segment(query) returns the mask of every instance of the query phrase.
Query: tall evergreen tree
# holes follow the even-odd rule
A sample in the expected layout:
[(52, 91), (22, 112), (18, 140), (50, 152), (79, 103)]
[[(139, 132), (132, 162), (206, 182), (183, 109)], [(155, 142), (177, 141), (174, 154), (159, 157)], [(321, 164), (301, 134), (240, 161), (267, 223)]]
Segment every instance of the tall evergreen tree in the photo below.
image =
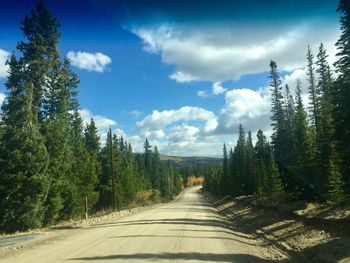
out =
[(68, 183), (67, 182), (71, 175), (73, 154), (69, 142), (69, 112), (70, 90), (68, 83), (66, 72), (66, 65), (62, 66), (58, 58), (50, 71), (48, 86), (44, 94), (45, 97), (43, 114), (44, 118), (42, 126), (42, 132), (45, 137), (46, 147), (50, 157), (48, 172), (50, 183), (50, 189), (46, 203), (45, 224), (49, 225), (55, 223), (60, 218), (60, 212), (63, 207), (63, 199), (62, 194)]
[(41, 121), (43, 117), (41, 112), (44, 92), (49, 80), (50, 71), (54, 63), (57, 63), (57, 58), (59, 57), (58, 50), (58, 43), (61, 35), (59, 31), (59, 23), (49, 10), (45, 7), (42, 1), (39, 1), (34, 11), (32, 11), (30, 16), (26, 16), (21, 23), (21, 28), (28, 41), (20, 41), (17, 46), (17, 49), (23, 54), (21, 60), (26, 69), (28, 79), (32, 82), (33, 88), (33, 104), (39, 108), (38, 114), (39, 116), (39, 121)]
[(338, 60), (335, 64), (338, 73), (338, 77), (335, 84), (334, 99), (333, 106), (334, 104), (334, 110), (333, 114), (335, 126), (335, 136), (337, 141), (338, 151), (340, 154), (342, 161), (342, 169), (347, 178), (346, 177), (348, 187), (350, 190), (350, 147), (348, 147), (350, 139), (350, 3), (346, 0), (339, 0), (339, 3), (337, 11), (341, 14), (340, 20), (341, 34), (336, 44), (338, 51), (337, 56)]
[(238, 139), (236, 147), (234, 148), (233, 157), (234, 168), (232, 178), (233, 176), (233, 191), (234, 195), (238, 196), (244, 194), (244, 192), (246, 181), (246, 145), (245, 132), (243, 127), (240, 123), (238, 133)]
[(143, 156), (144, 162), (145, 175), (148, 180), (151, 180), (152, 172), (152, 147), (149, 143), (147, 137), (144, 144), (144, 152)]
[(223, 173), (221, 181), (221, 189), (223, 194), (229, 194), (229, 190), (231, 190), (228, 188), (229, 184), (229, 179), (230, 181), (229, 174), (229, 159), (227, 151), (226, 144), (224, 144), (223, 149)]
[(246, 170), (245, 182), (246, 180), (245, 186), (245, 190), (246, 194), (253, 194), (255, 189), (254, 175), (255, 171), (254, 162), (254, 154), (255, 156), (254, 148), (252, 140), (251, 131), (249, 131), (246, 143), (246, 155), (245, 153), (246, 159), (246, 165), (245, 172)]
[[(162, 167), (160, 161), (160, 157), (159, 152), (157, 146), (155, 146), (154, 149), (152, 156), (152, 170), (151, 174), (152, 186), (154, 189), (160, 189), (161, 184), (162, 180), (161, 175), (162, 177)], [(164, 195), (164, 192), (163, 193)]]
[(307, 73), (309, 85), (309, 99), (310, 103), (309, 110), (311, 113), (310, 117), (311, 121), (311, 123), (315, 126), (315, 130), (319, 129), (318, 128), (319, 107), (319, 91), (316, 84), (316, 80), (314, 64), (314, 57), (311, 50), (310, 46), (308, 46), (307, 57)]
[[(2, 108), (2, 116), (1, 121), (4, 128), (1, 139), (0, 160), (0, 201), (0, 228), (6, 231), (24, 230), (29, 228), (38, 227), (42, 225), (45, 210), (44, 203), (46, 199), (49, 186), (49, 182), (47, 174), (48, 156), (44, 143), (44, 139), (39, 130), (38, 113), (38, 108), (34, 101), (34, 86), (28, 77), (29, 72), (25, 71), (24, 59), (17, 60), (13, 54), (9, 63), (9, 76), (6, 84), (8, 91), (8, 97)], [(24, 55), (29, 56), (30, 52)]]
[[(333, 112), (332, 96), (333, 92), (333, 83), (329, 65), (327, 61), (328, 56), (322, 44), (321, 43), (317, 57), (317, 67), (316, 71), (319, 75), (318, 88), (320, 92), (320, 99), (319, 97), (320, 104), (319, 128), (316, 135), (317, 158), (319, 170), (319, 190), (323, 195), (328, 191), (325, 188), (330, 172), (329, 167), (333, 167), (339, 165), (339, 160), (336, 160), (337, 156), (335, 152), (334, 131), (334, 125), (332, 112)], [(327, 165), (332, 157), (332, 166)]]
[(315, 189), (316, 183), (315, 181), (313, 168), (314, 164), (314, 146), (311, 128), (309, 127), (307, 118), (307, 114), (302, 100), (301, 91), (301, 84), (300, 80), (297, 80), (296, 91), (296, 102), (295, 125), (294, 148), (295, 153), (294, 155), (294, 166), (292, 170), (299, 179), (300, 184), (299, 186), (302, 191), (303, 196), (307, 198), (313, 198), (315, 194)]
[(281, 81), (278, 73), (277, 66), (276, 62), (271, 61), (270, 66), (271, 69), (269, 79), (270, 77), (271, 97), (271, 109), (272, 115), (271, 119), (272, 121), (272, 125), (274, 132), (272, 136), (272, 140), (276, 155), (276, 156), (280, 157), (282, 153), (281, 144), (282, 144), (281, 139), (281, 135), (283, 127), (283, 123), (284, 117), (282, 99), (283, 99), (282, 92)]
[(93, 208), (98, 199), (98, 193), (95, 188), (97, 184), (99, 175), (101, 174), (101, 165), (98, 158), (100, 150), (100, 138), (98, 135), (98, 131), (94, 120), (91, 118), (90, 124), (86, 124), (84, 135), (85, 147), (88, 153), (88, 173), (87, 178), (89, 178), (90, 184), (88, 187), (90, 189), (86, 191), (89, 193), (85, 196), (88, 198), (88, 208), (91, 209)]
[(273, 128), (273, 133), (271, 137), (273, 150), (278, 166), (281, 172), (284, 183), (288, 188), (290, 181), (288, 170), (288, 156), (289, 146), (287, 136), (289, 132), (286, 128), (286, 121), (285, 104), (283, 99), (281, 83), (280, 77), (278, 71), (276, 62), (271, 61), (270, 66), (271, 69), (269, 79), (270, 77), (271, 97), (271, 114), (272, 112), (271, 121), (272, 121), (271, 125)]
[(260, 129), (257, 134), (258, 141), (257, 142), (255, 146), (255, 159), (254, 166), (256, 167), (255, 170), (254, 176), (255, 194), (260, 195), (266, 195), (269, 191), (268, 186), (267, 175), (268, 171), (265, 164), (267, 157), (266, 149), (268, 144), (266, 137)]

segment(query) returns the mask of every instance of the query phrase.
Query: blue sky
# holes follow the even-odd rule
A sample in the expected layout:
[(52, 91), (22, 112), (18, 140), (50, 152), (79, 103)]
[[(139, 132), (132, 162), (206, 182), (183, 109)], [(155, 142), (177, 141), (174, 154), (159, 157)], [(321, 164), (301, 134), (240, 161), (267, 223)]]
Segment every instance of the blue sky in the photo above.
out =
[[(270, 59), (277, 60), (284, 81), (293, 88), (297, 79), (301, 79), (306, 93), (305, 56), (308, 44), (316, 54), (319, 43), (324, 42), (329, 54), (329, 62), (334, 63), (336, 50), (334, 44), (339, 35), (338, 15), (336, 11), (337, 0), (248, 1), (178, 1), (172, 0), (126, 1), (96, 0), (80, 1), (43, 1), (61, 23), (62, 38), (60, 44), (61, 55), (71, 59), (73, 69), (80, 77), (79, 98), (84, 119), (95, 118), (103, 141), (109, 125), (119, 134), (123, 134), (133, 145), (136, 151), (140, 150), (146, 137), (165, 154), (188, 156), (198, 155), (220, 156), (224, 141), (231, 146), (235, 141), (239, 122), (254, 135), (260, 127), (269, 135), (271, 131), (269, 116), (268, 72)], [(35, 7), (36, 1), (28, 0), (2, 0), (0, 12), (0, 101), (5, 97), (6, 68), (3, 64), (9, 53), (15, 50), (16, 43), (23, 38), (19, 25), (21, 19)]]

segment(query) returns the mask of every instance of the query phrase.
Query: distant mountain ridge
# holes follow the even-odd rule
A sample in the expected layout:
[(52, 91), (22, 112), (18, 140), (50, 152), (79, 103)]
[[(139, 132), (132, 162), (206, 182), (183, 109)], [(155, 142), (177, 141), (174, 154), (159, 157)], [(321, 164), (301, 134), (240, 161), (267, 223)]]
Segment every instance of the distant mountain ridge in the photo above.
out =
[(198, 165), (218, 165), (222, 163), (222, 158), (210, 157), (203, 157), (199, 156), (187, 157), (176, 156), (160, 155), (160, 160), (163, 162), (169, 162), (176, 165), (176, 166), (180, 166), (193, 165), (191, 166)]

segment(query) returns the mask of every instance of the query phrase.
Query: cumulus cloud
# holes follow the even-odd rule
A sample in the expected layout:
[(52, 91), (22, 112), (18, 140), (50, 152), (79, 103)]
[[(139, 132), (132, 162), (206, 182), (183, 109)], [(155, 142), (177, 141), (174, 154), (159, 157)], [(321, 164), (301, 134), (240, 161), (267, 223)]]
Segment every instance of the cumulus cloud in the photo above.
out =
[(203, 121), (207, 123), (204, 126), (203, 130), (207, 132), (214, 130), (216, 128), (217, 122), (215, 114), (202, 108), (198, 107), (185, 106), (175, 110), (166, 110), (162, 111), (154, 110), (152, 114), (148, 115), (142, 120), (136, 123), (138, 128), (142, 131), (156, 131), (164, 128), (170, 125), (181, 121), (185, 122), (192, 121)]
[(250, 130), (255, 133), (259, 129), (265, 130), (269, 129), (270, 122), (269, 118), (270, 114), (270, 108), (269, 95), (266, 90), (261, 90), (255, 91), (248, 89), (232, 89), (234, 90), (227, 91), (225, 97), (225, 104), (222, 109), (218, 121), (218, 126), (215, 132), (218, 134), (225, 134), (236, 133), (239, 124), (242, 124), (246, 131)]
[(293, 70), (306, 64), (305, 54), (308, 44), (315, 50), (322, 41), (331, 57), (335, 57), (336, 49), (334, 44), (339, 36), (338, 24), (333, 21), (329, 22), (316, 19), (312, 19), (307, 22), (302, 20), (291, 25), (273, 27), (263, 24), (257, 24), (253, 27), (249, 25), (238, 25), (233, 22), (229, 22), (218, 25), (206, 25), (200, 24), (196, 25), (172, 24), (160, 24), (136, 26), (129, 29), (143, 40), (145, 51), (160, 54), (162, 61), (167, 64), (176, 66), (176, 71), (169, 76), (178, 82), (188, 82), (198, 80), (207, 80), (215, 82), (240, 78), (242, 75), (258, 73), (268, 70), (269, 61), (273, 59), (277, 61), (280, 69), (287, 70)]
[(217, 95), (225, 93), (227, 90), (227, 89), (222, 87), (222, 83), (220, 82), (214, 82), (211, 88), (211, 93), (207, 90), (198, 90), (197, 95), (198, 96), (203, 98), (207, 98), (213, 95)]
[(223, 144), (214, 136), (209, 136), (216, 128), (218, 124), (216, 115), (212, 112), (198, 107), (185, 106), (178, 109), (160, 111), (155, 110), (150, 114), (136, 124), (139, 131), (138, 139), (147, 137), (151, 143), (158, 146), (162, 153), (173, 155), (215, 155), (218, 153), (213, 148), (212, 144)]
[(2, 78), (6, 77), (8, 73), (7, 74), (8, 69), (8, 65), (6, 65), (6, 61), (9, 59), (10, 55), (10, 53), (0, 48), (0, 78)]
[(212, 92), (214, 95), (218, 95), (226, 92), (228, 90), (224, 88), (223, 88), (221, 84), (221, 82), (214, 82), (212, 86)]
[(81, 69), (89, 71), (93, 71), (101, 73), (105, 71), (106, 70), (106, 66), (112, 62), (112, 59), (108, 56), (104, 54), (99, 52), (95, 53), (92, 53), (77, 51), (78, 52), (70, 51), (67, 53), (67, 57), (71, 62), (71, 64)]

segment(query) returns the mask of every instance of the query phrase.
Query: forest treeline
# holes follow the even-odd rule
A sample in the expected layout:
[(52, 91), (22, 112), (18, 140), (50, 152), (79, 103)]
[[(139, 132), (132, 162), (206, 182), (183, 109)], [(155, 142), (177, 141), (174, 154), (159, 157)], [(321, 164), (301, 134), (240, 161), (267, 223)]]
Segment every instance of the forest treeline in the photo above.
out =
[(257, 143), (253, 145), (251, 132), (245, 133), (244, 129), (241, 124), (238, 129), (239, 138), (234, 149), (223, 148), (223, 162), (222, 167), (215, 169), (211, 173), (206, 175), (204, 185), (205, 189), (217, 194), (238, 196), (254, 194), (267, 197), (282, 197), (288, 195), (294, 198), (324, 201), (336, 203), (350, 199), (350, 0), (340, 0), (337, 10), (340, 14), (341, 35), (336, 44), (338, 52), (333, 72), (327, 61), (327, 52), (321, 42), (316, 57), (309, 46), (306, 53), (309, 105), (304, 105), (302, 98), (302, 89), (300, 79), (295, 84), (296, 94), (292, 94), (288, 85), (282, 86), (280, 77), (276, 62), (271, 61), (270, 66), (271, 117), (273, 132), (270, 142), (260, 129), (257, 134)]
[[(58, 221), (82, 217), (85, 211), (85, 199), (87, 199), (89, 213), (111, 209), (115, 203), (118, 209), (136, 204), (146, 204), (150, 201), (168, 200), (180, 192), (184, 182), (177, 169), (172, 165), (160, 161), (158, 149), (151, 146), (147, 140), (144, 145), (144, 154), (134, 154), (131, 145), (121, 136), (108, 134), (106, 143), (102, 146), (94, 120), (84, 124), (79, 112), (79, 104), (77, 97), (79, 80), (77, 75), (72, 71), (69, 60), (61, 57), (58, 46), (61, 35), (59, 31), (59, 22), (40, 1), (34, 10), (21, 21), (21, 28), (26, 40), (18, 42), (16, 51), (11, 56), (7, 63), (9, 67), (7, 82), (7, 97), (2, 106), (0, 128), (0, 232), (10, 232), (54, 224)], [(112, 193), (112, 166), (114, 166), (116, 195), (114, 201)]]

